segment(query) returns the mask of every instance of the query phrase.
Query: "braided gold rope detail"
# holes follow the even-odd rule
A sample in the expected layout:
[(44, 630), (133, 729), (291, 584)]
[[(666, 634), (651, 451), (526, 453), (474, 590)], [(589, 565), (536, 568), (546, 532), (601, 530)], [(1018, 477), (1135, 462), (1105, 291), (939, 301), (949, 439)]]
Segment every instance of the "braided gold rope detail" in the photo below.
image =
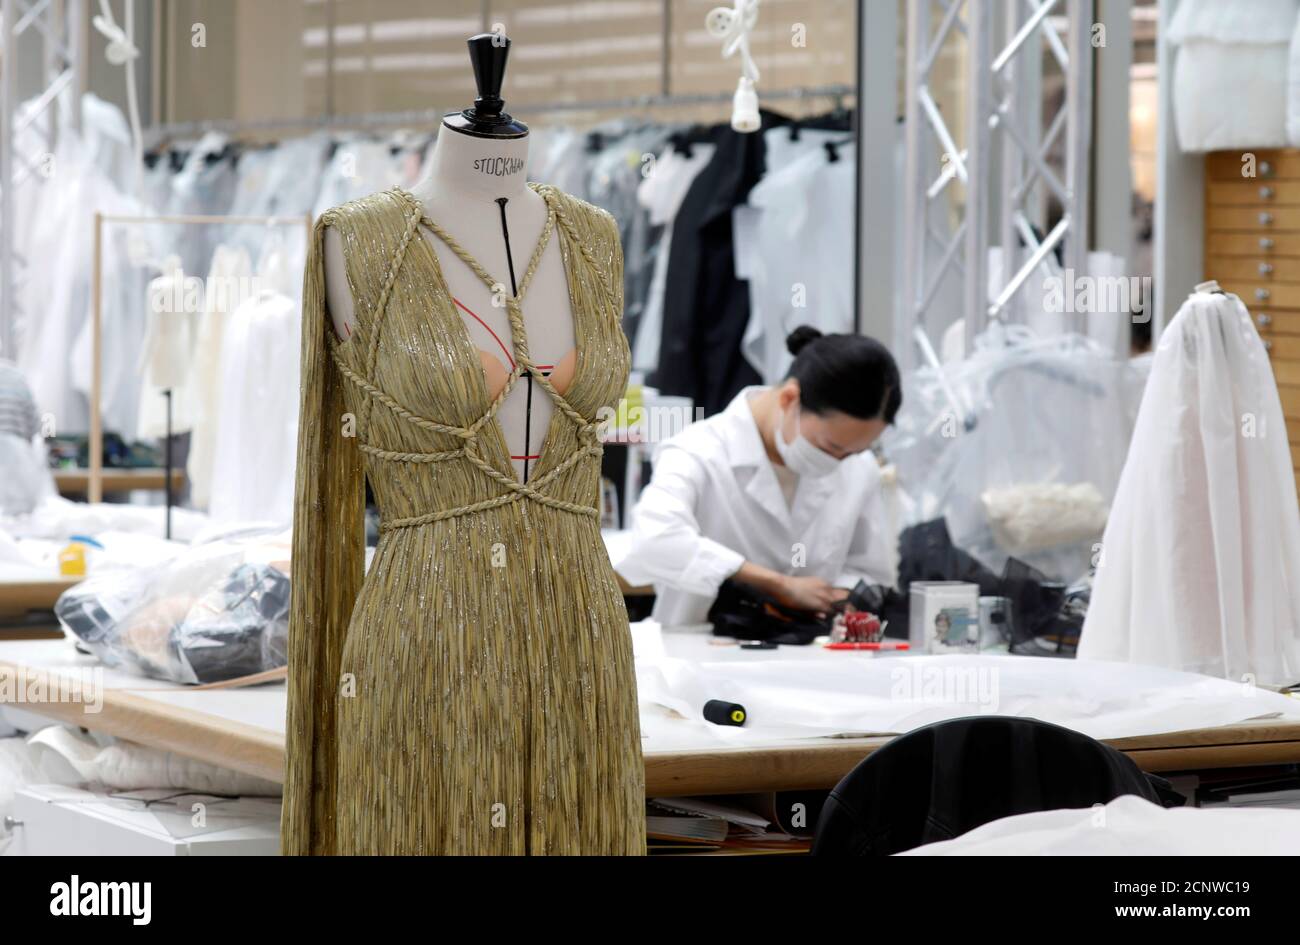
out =
[(383, 449), (366, 444), (358, 443), (358, 447), (361, 451), (381, 459), (398, 462), (417, 463), (432, 463), (445, 461), (465, 456), (465, 449), (460, 449), (437, 452), (403, 452)]
[[(382, 289), (371, 318), (371, 327), (366, 362), (366, 377), (373, 377), (376, 369), (381, 325), (388, 301), (403, 263), (409, 245), (419, 225), (420, 215), (412, 212), (409, 217), (402, 237), (393, 255)], [(373, 406), (368, 403), (363, 425), (369, 420), (369, 413)]]
[[(486, 510), (526, 499), (555, 509), (598, 518), (599, 509), (547, 496), (541, 489), (587, 457), (603, 455), (603, 447), (594, 439), (600, 425), (589, 420), (570, 405), (530, 358), (521, 301), (540, 266), (540, 261), (559, 221), (577, 244), (587, 262), (598, 271), (595, 260), (579, 240), (572, 224), (560, 214), (549, 193), (539, 192), (549, 207), (546, 222), (515, 295), (507, 297), (506, 304), (516, 362), (507, 382), (482, 416), (466, 429), (440, 423), (415, 414), (345, 364), (337, 344), (331, 344), (331, 355), (344, 377), (402, 419), (418, 427), (459, 437), (465, 442), (462, 449), (430, 453), (393, 451), (362, 444), (359, 448), (371, 455), (402, 462), (433, 462), (462, 456), (506, 491), (495, 497), (458, 508), (387, 521), (380, 525), (381, 531), (417, 526)], [(515, 477), (507, 476), (480, 455), (477, 434), (494, 418), (515, 384), (527, 373), (548, 393), (557, 408), (576, 426), (579, 439), (587, 443), (532, 483), (520, 483)], [(400, 189), (394, 191), (406, 201), (411, 211), (406, 230), (398, 247), (376, 310), (382, 313), (411, 239), (421, 223), (429, 227), (494, 293), (498, 284), (480, 263), (459, 244), (452, 235), (423, 213), (423, 208), (413, 196)], [(378, 331), (371, 338), (367, 374), (373, 374)]]

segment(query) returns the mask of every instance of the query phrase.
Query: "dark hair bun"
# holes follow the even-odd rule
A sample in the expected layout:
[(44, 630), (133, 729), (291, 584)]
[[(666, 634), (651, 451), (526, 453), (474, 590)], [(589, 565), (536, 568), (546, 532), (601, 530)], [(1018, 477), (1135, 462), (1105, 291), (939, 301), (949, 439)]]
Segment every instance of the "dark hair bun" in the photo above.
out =
[(812, 341), (823, 336), (821, 331), (809, 325), (801, 325), (793, 330), (787, 337), (786, 342), (787, 348), (792, 355), (796, 356)]

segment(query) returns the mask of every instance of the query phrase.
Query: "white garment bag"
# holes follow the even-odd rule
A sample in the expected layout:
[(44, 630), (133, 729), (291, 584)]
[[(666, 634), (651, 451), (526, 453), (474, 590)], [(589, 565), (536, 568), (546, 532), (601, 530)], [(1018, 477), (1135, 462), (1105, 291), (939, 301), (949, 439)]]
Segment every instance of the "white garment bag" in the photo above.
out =
[(1160, 339), (1104, 537), (1093, 594), (1078, 652), (1079, 658), (1136, 662), (1263, 684), (1288, 684), (1300, 681), (1300, 513), (1285, 420), (1266, 352), (1241, 301), (1207, 282), (1189, 297)]
[(1182, 0), (1175, 10), (1167, 34), (1168, 42), (1178, 50), (1173, 66), (1172, 101), (1178, 142), (1183, 151), (1192, 152), (1286, 146), (1289, 120), (1288, 89), (1291, 39), (1300, 9), (1300, 0)]

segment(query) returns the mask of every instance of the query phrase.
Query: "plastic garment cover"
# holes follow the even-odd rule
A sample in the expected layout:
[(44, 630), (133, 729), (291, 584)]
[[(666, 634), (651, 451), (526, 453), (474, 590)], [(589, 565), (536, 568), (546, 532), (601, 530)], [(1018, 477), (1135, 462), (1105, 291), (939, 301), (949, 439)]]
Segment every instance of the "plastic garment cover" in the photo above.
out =
[(280, 537), (273, 542), (266, 538), (219, 541), (195, 546), (161, 568), (131, 570), (113, 569), (95, 574), (60, 596), (54, 610), (65, 630), (79, 638), (103, 663), (155, 678), (184, 683), (213, 683), (286, 665), (289, 592), (287, 543)]
[[(94, 127), (87, 126), (84, 140), (69, 123), (60, 127), (54, 155), (44, 155), (45, 143), (32, 125), (19, 137), (18, 148), (38, 167), (49, 167), (49, 177), (35, 175), (17, 193), (16, 244), (28, 262), (16, 293), (18, 305), (15, 360), (29, 381), (39, 409), (54, 415), (60, 435), (88, 430), (88, 392), (91, 378), (90, 359), (91, 266), (94, 210), (109, 214), (139, 214), (142, 208), (123, 194), (91, 157), (114, 153)], [(143, 281), (127, 262), (126, 241), (120, 237), (121, 227), (106, 227), (104, 253), (102, 387), (105, 422), (109, 429), (133, 433), (140, 377), (136, 368), (144, 328)]]
[(1300, 10), (1300, 0), (1234, 0), (1226, 3), (1221, 0), (1181, 0), (1169, 25), (1168, 38), (1171, 43), (1182, 44), (1193, 41), (1252, 44), (1286, 43), (1290, 38)]
[(195, 418), (187, 464), (191, 500), (197, 507), (206, 508), (209, 502), (218, 428), (223, 406), (223, 395), (220, 375), (225, 336), (231, 314), (243, 297), (244, 287), (252, 287), (252, 265), (247, 250), (223, 245), (215, 251), (205, 288), (204, 309), (199, 319), (193, 374), (190, 380)]
[(644, 372), (654, 371), (658, 364), (663, 317), (663, 308), (673, 221), (695, 177), (712, 159), (714, 147), (706, 142), (691, 145), (690, 155), (685, 155), (672, 148), (666, 149), (656, 161), (653, 172), (640, 183), (637, 194), (639, 204), (648, 212), (650, 225), (664, 228), (654, 251), (653, 265), (641, 318), (636, 327), (633, 348), (633, 369)]
[(1189, 807), (1166, 809), (1134, 795), (1124, 795), (1099, 808), (1065, 809), (1026, 813), (993, 821), (952, 840), (928, 844), (899, 855), (909, 856), (1037, 856), (1041, 855), (1156, 856), (1294, 855), (1300, 831), (1300, 811), (1279, 809), (1212, 809)]
[(896, 465), (900, 483), (914, 502), (914, 522), (945, 517), (953, 544), (971, 553), (992, 570), (1000, 573), (1009, 555), (1019, 557), (1054, 579), (1072, 581), (1087, 572), (1118, 480), (1129, 436), (1127, 401), (1129, 386), (1128, 366), (1092, 342), (1074, 334), (1040, 340), (1024, 327), (994, 325), (977, 339), (971, 356), (941, 368), (923, 367), (905, 376), (903, 404), (894, 426), (882, 437), (886, 455)]
[(44, 498), (54, 493), (54, 482), (47, 463), (45, 450), (42, 441), (28, 439), (6, 432), (0, 432), (0, 489), (0, 513), (7, 515), (21, 515), (32, 512)]
[(1175, 125), (1180, 146), (1184, 151), (1197, 152), (1240, 147), (1250, 148), (1284, 146), (1287, 142), (1288, 108), (1287, 98), (1289, 47), (1300, 9), (1300, 0), (1182, 0), (1169, 26), (1169, 40), (1178, 47), (1174, 69), (1173, 98)]
[[(816, 146), (813, 132), (802, 132), (805, 152), (793, 154), (789, 163), (775, 167), (769, 150), (767, 175), (750, 191), (747, 205), (736, 209), (735, 235), (738, 276), (749, 282), (750, 311), (741, 351), (767, 385), (783, 380), (793, 359), (786, 348), (785, 337), (800, 324), (809, 324), (827, 334), (853, 332), (853, 254), (855, 149), (850, 143), (838, 147), (835, 161), (824, 147)], [(765, 133), (765, 140), (789, 138), (788, 130), (779, 127)], [(835, 140), (825, 131), (822, 140)]]
[(1080, 658), (1130, 661), (1266, 684), (1289, 684), (1300, 680), (1300, 519), (1286, 425), (1267, 353), (1238, 297), (1200, 290), (1189, 297), (1160, 338), (1128, 455), (1105, 534), (1091, 602), (1079, 650)]
[(214, 519), (225, 522), (261, 521), (288, 525), (292, 519), (299, 401), (299, 363), (300, 309), (293, 299), (277, 293), (263, 292), (244, 301), (230, 316), (223, 343), (219, 387), (221, 397), (211, 478), (209, 511)]
[[(190, 150), (179, 172), (170, 178), (164, 213), (171, 215), (202, 215), (227, 213), (234, 196), (236, 185), (236, 172), (232, 161), (222, 155), (228, 144), (227, 138), (218, 132), (207, 132)], [(172, 226), (162, 240), (167, 252), (179, 254), (185, 273), (200, 274), (207, 272), (213, 253), (223, 237), (222, 227), (212, 226)]]
[(313, 218), (318, 217), (328, 209), (377, 191), (396, 186), (410, 186), (413, 182), (401, 155), (394, 155), (388, 143), (358, 138), (339, 143), (322, 173), (313, 208)]

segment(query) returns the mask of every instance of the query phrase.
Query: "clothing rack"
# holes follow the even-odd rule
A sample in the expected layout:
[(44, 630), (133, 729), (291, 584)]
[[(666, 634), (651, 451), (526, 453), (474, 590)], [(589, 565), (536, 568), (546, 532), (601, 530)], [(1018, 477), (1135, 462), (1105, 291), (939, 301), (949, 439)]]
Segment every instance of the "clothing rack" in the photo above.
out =
[[(449, 111), (436, 109), (317, 116), (291, 119), (225, 120), (158, 124), (145, 130), (146, 147), (153, 147), (167, 138), (193, 138), (211, 130), (236, 135), (248, 133), (340, 129), (395, 128), (405, 126), (436, 126)], [(674, 107), (731, 103), (732, 92), (719, 93), (650, 95), (583, 101), (520, 106), (521, 113), (554, 113), (615, 110), (630, 111), (647, 108)], [(842, 84), (760, 91), (760, 101), (793, 100), (820, 98), (842, 99), (858, 94), (855, 86)]]
[[(107, 214), (96, 212), (94, 216), (92, 297), (92, 375), (90, 397), (89, 476), (86, 499), (91, 503), (102, 502), (103, 426), (101, 411), (102, 361), (102, 255), (104, 226), (114, 224), (139, 225), (158, 224), (207, 225), (304, 226), (309, 246), (313, 227), (312, 216), (168, 215), (153, 216), (144, 215)], [(167, 531), (170, 538), (171, 472), (169, 468), (167, 476)], [(166, 447), (170, 457), (170, 441)]]

